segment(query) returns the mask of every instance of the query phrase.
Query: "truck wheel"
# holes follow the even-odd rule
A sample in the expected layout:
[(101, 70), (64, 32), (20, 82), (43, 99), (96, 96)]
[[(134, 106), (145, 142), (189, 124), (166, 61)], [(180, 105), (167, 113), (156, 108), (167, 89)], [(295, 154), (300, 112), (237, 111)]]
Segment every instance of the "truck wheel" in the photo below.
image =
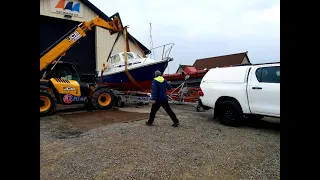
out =
[(109, 89), (105, 88), (101, 88), (92, 93), (91, 103), (94, 109), (99, 109), (97, 110), (104, 109), (110, 109), (112, 107), (113, 103), (113, 98), (114, 98), (113, 94)]
[(56, 101), (55, 97), (53, 93), (46, 90), (40, 90), (40, 116), (44, 116), (51, 115), (53, 113), (56, 106)]
[(219, 108), (220, 110), (219, 116), (220, 115), (218, 118), (221, 123), (228, 126), (236, 126), (240, 125), (241, 120), (243, 119), (242, 111), (240, 107), (235, 102), (231, 101), (226, 101), (222, 103), (221, 104)]

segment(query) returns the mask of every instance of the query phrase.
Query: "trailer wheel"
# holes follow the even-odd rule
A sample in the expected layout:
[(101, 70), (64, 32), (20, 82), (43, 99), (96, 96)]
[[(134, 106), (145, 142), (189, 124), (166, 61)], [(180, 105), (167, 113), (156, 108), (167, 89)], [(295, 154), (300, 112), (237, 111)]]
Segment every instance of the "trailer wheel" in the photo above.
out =
[(219, 109), (220, 111), (218, 119), (222, 122), (221, 123), (228, 126), (239, 126), (241, 121), (242, 121), (243, 117), (242, 111), (240, 107), (235, 102), (231, 101), (225, 101), (221, 103)]
[(40, 90), (40, 116), (45, 116), (50, 115), (54, 112), (56, 105), (56, 100), (54, 94), (52, 92), (45, 90)]
[(94, 108), (95, 109), (99, 109), (97, 110), (104, 109), (110, 109), (112, 107), (113, 103), (113, 98), (114, 98), (113, 94), (109, 89), (105, 88), (101, 88), (92, 93), (91, 103)]
[(117, 101), (117, 106), (120, 107), (124, 107), (124, 102), (119, 98)]
[(196, 107), (196, 111), (199, 112), (201, 112), (203, 108), (198, 104)]

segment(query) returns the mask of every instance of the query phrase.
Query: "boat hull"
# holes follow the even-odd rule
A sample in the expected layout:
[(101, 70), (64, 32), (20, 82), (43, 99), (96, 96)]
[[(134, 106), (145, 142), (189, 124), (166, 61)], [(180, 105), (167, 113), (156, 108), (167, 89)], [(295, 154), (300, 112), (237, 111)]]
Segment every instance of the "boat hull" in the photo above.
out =
[(146, 91), (150, 91), (151, 89), (152, 81), (154, 78), (154, 73), (157, 69), (158, 70), (162, 73), (163, 73), (168, 65), (168, 61), (161, 61), (163, 62), (159, 62), (146, 66), (142, 66), (137, 68), (131, 69), (129, 69), (129, 72), (135, 81), (138, 83), (139, 87), (136, 87), (130, 80), (125, 72), (126, 71), (122, 71), (114, 74), (105, 75), (104, 74), (102, 78), (104, 83), (109, 87), (116, 90), (123, 91), (137, 91), (141, 90), (140, 87), (144, 90)]

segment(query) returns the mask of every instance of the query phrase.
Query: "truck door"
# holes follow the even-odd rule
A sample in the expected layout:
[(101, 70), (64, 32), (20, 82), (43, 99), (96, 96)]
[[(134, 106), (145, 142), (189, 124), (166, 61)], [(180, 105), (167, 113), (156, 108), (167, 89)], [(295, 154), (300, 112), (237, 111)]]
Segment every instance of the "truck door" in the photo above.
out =
[(261, 67), (253, 68), (248, 82), (248, 93), (250, 108), (252, 113), (268, 115), (280, 117), (280, 66), (271, 66), (267, 67)]

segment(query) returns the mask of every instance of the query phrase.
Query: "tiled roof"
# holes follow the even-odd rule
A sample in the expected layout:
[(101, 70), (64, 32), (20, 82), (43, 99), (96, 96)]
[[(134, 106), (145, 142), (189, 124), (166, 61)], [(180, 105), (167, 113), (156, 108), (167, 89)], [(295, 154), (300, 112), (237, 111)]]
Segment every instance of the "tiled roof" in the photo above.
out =
[(247, 57), (249, 63), (250, 63), (249, 59), (247, 55), (247, 52), (243, 52), (241, 53), (233, 54), (220, 56), (207, 58), (201, 59), (196, 60), (194, 64), (193, 65), (197, 70), (201, 70), (206, 68), (209, 69), (217, 67), (221, 67), (234, 65), (241, 64), (245, 56), (246, 57)]

